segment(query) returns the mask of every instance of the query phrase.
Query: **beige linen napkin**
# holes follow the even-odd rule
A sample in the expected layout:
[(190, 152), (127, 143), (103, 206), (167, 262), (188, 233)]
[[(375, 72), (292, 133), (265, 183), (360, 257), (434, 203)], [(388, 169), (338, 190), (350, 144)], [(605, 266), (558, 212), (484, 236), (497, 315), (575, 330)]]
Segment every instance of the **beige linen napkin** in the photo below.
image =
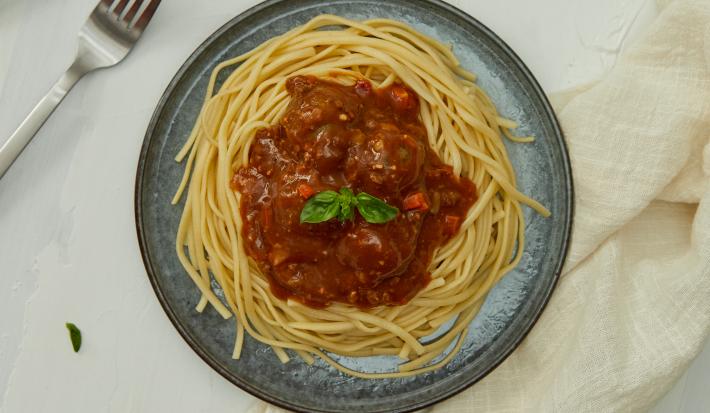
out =
[[(544, 313), (525, 341), (504, 363), (472, 388), (432, 409), (436, 412), (629, 412), (648, 410), (672, 385), (700, 350), (710, 330), (710, 87), (710, 0), (678, 0), (664, 3), (660, 15), (640, 42), (621, 57), (617, 65), (597, 84), (572, 99), (558, 113), (569, 145), (576, 190), (576, 209), (573, 240), (565, 272)], [(276, 408), (260, 403), (252, 412), (278, 412)]]

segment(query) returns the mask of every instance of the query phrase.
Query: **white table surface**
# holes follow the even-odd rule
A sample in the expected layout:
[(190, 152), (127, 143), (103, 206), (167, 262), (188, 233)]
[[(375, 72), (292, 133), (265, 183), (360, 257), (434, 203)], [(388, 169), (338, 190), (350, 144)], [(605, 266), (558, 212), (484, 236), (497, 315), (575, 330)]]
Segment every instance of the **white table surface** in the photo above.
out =
[[(134, 226), (133, 193), (136, 163), (145, 130), (156, 102), (181, 63), (206, 36), (257, 0), (165, 0), (133, 53), (119, 66), (90, 74), (75, 87), (0, 183), (0, 412), (203, 412), (244, 411), (256, 400), (226, 381), (200, 360), (177, 334), (158, 304), (146, 276), (139, 254)], [(652, 0), (517, 0), (460, 0), (452, 2), (493, 28), (523, 58), (549, 94), (574, 87), (599, 77), (612, 66), (620, 50), (642, 31), (657, 13)], [(73, 57), (76, 33), (97, 0), (0, 0), (0, 143), (5, 139), (68, 65)], [(710, 409), (710, 344), (652, 412), (701, 412)], [(84, 344), (79, 354), (71, 353), (64, 322), (73, 320), (84, 332)]]

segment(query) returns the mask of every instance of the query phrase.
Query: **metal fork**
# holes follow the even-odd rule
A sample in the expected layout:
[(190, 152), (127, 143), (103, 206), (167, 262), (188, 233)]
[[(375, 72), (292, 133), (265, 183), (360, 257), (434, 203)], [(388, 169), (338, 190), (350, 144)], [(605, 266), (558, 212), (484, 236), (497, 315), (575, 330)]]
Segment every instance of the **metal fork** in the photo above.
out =
[(33, 109), (7, 141), (0, 148), (0, 178), (1, 178), (72, 87), (85, 74), (96, 69), (112, 66), (118, 63), (126, 56), (137, 41), (152, 17), (161, 0), (135, 0), (127, 10), (130, 0), (101, 0), (91, 13), (78, 35), (78, 50), (74, 61), (69, 68)]

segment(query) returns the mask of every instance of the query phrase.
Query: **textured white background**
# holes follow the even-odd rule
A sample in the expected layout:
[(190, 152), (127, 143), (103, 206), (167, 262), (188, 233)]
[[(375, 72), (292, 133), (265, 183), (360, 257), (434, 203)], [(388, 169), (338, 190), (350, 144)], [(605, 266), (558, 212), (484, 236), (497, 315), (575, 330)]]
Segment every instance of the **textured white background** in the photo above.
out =
[[(165, 0), (134, 52), (119, 66), (89, 75), (76, 86), (0, 184), (0, 412), (181, 412), (244, 411), (254, 399), (217, 375), (190, 350), (165, 317), (147, 281), (137, 248), (133, 212), (133, 188), (137, 159), (145, 128), (162, 91), (182, 62), (203, 39), (229, 19), (257, 2), (252, 0), (212, 0), (204, 2)], [(518, 0), (458, 0), (452, 2), (492, 28), (520, 54), (549, 94), (583, 85), (599, 77), (614, 64), (617, 55), (656, 15), (652, 0), (540, 0), (533, 2)], [(5, 139), (73, 58), (76, 33), (96, 0), (0, 0), (0, 143)], [(710, 407), (710, 344), (653, 412), (702, 412)], [(84, 345), (79, 355), (72, 354), (63, 322), (75, 321), (84, 331)]]

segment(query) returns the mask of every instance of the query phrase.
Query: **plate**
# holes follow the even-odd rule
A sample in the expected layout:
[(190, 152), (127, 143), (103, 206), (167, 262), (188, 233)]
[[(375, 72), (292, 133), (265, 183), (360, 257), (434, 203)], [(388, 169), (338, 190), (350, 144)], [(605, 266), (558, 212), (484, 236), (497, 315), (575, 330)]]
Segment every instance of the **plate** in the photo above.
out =
[[(445, 3), (429, 0), (282, 0), (263, 3), (236, 17), (213, 34), (188, 58), (170, 83), (158, 104), (147, 130), (138, 165), (135, 202), (136, 224), (144, 263), (155, 293), (169, 318), (190, 347), (209, 365), (228, 380), (250, 393), (274, 404), (297, 411), (320, 412), (394, 412), (417, 410), (456, 394), (482, 378), (506, 358), (524, 338), (541, 313), (554, 288), (564, 261), (571, 230), (573, 202), (571, 171), (563, 136), (551, 107), (539, 85), (524, 64), (504, 42), (477, 20)], [(533, 144), (506, 143), (522, 191), (540, 201), (550, 209), (552, 216), (544, 219), (525, 206), (526, 230), (525, 252), (519, 265), (495, 286), (472, 325), (462, 349), (448, 365), (436, 371), (408, 378), (367, 380), (345, 376), (319, 360), (311, 367), (296, 357), (282, 365), (268, 346), (247, 337), (240, 361), (231, 358), (235, 334), (234, 320), (225, 321), (210, 307), (201, 315), (194, 310), (200, 295), (175, 256), (174, 241), (182, 208), (169, 205), (183, 172), (183, 166), (172, 160), (189, 134), (201, 106), (211, 71), (221, 61), (245, 52), (274, 36), (279, 35), (321, 13), (330, 13), (358, 20), (381, 17), (403, 21), (445, 43), (449, 43), (464, 67), (478, 75), (478, 83), (490, 96), (503, 116), (519, 122), (518, 134), (536, 136)], [(399, 361), (396, 357), (341, 358), (347, 366), (374, 371), (393, 369)]]

